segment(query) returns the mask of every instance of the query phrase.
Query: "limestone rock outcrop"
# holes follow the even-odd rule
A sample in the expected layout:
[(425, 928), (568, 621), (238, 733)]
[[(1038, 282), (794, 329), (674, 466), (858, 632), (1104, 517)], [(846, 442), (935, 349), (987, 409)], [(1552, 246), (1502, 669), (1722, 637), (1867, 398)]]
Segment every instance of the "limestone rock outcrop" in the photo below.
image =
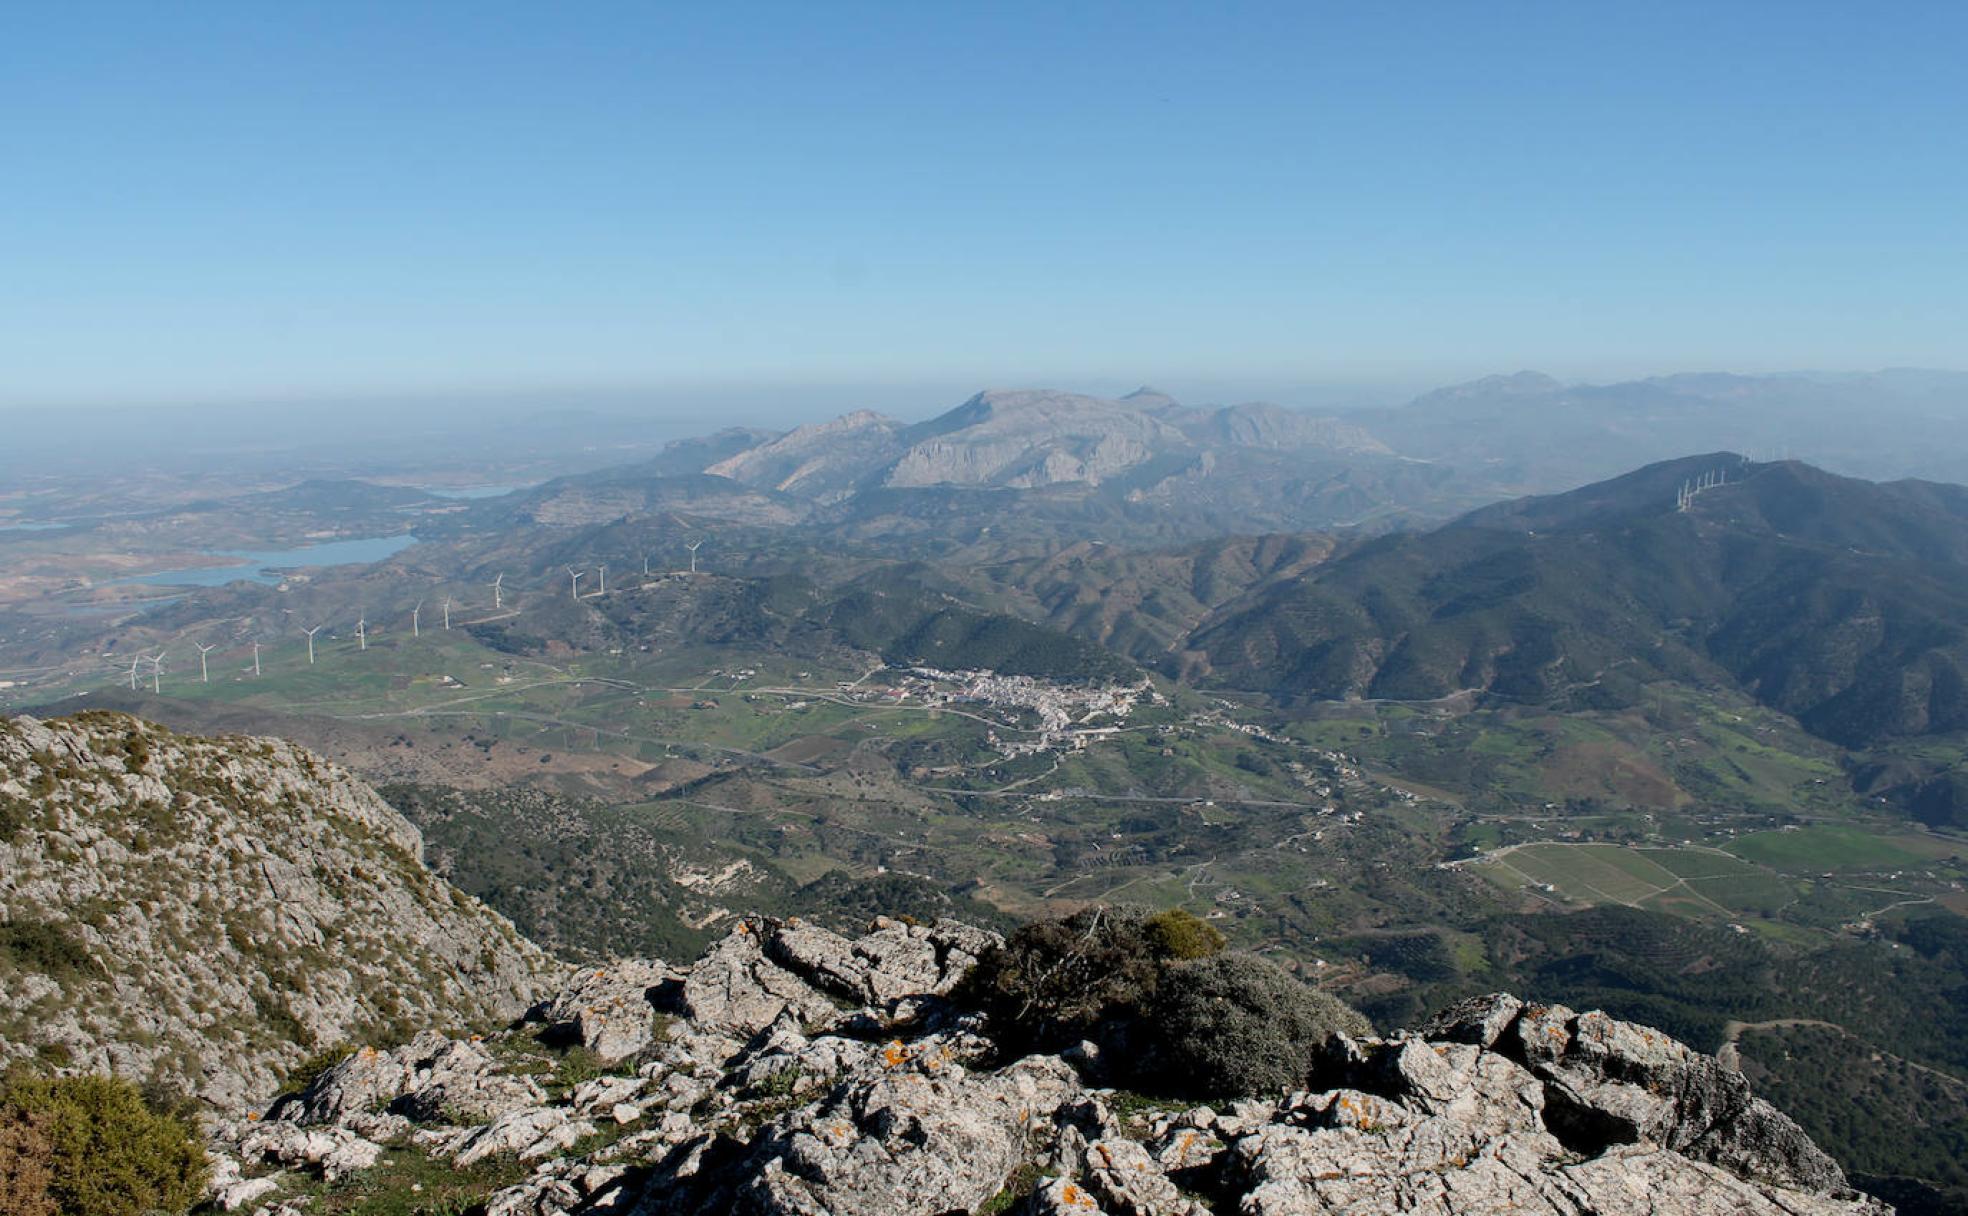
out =
[[(484, 1044), (426, 1034), (393, 1051), (359, 1051), (259, 1118), (224, 1125), (213, 1197), (275, 1216), (285, 1191), (255, 1184), (263, 1177), (344, 1175), (385, 1143), (470, 1168), (501, 1159), (531, 1172), (483, 1198), (489, 1216), (657, 1216), (714, 1211), (756, 1216), (930, 1216), (986, 1210), (1065, 1216), (1309, 1216), (1314, 1213), (1653, 1213), (1669, 1216), (1879, 1216), (1888, 1210), (1848, 1188), (1840, 1169), (1785, 1116), (1752, 1095), (1740, 1074), (1658, 1032), (1609, 1017), (1495, 995), (1455, 1005), (1418, 1030), (1385, 1038), (1332, 1036), (1295, 1092), (1205, 1105), (1151, 1102), (1099, 1088), (1062, 1056), (997, 1057), (983, 1019), (953, 996), (964, 970), (997, 939), (965, 925), (880, 922), (853, 939), (795, 922), (751, 917), (688, 967), (636, 961), (580, 972), (521, 1027)], [(612, 1041), (602, 1075), (555, 1080), (556, 1052)], [(619, 1039), (582, 1028), (631, 1026)]]

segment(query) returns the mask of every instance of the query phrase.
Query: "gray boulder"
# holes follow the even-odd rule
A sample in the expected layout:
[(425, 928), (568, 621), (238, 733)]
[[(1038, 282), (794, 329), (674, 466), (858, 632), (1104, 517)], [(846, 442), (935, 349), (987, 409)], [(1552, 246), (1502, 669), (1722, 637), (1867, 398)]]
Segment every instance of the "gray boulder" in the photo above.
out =
[(547, 1024), (548, 1033), (586, 1047), (607, 1063), (626, 1059), (644, 1050), (654, 1039), (658, 1015), (654, 1004), (662, 987), (677, 980), (677, 973), (660, 961), (622, 960), (601, 968), (583, 968), (555, 997), (536, 1010), (534, 1015)]
[(806, 1023), (829, 1023), (842, 1015), (841, 1007), (805, 979), (768, 958), (761, 943), (761, 935), (771, 931), (771, 922), (749, 918), (713, 946), (690, 970), (682, 986), (682, 1010), (698, 1028), (749, 1037), (771, 1025), (784, 1012), (790, 1010)]
[(428, 1030), (405, 1045), (388, 1052), (365, 1046), (321, 1074), (301, 1094), (277, 1101), (270, 1113), (270, 1121), (346, 1127), (374, 1117), (381, 1110), (419, 1120), (450, 1119), (490, 1120), (514, 1110), (542, 1105), (546, 1096), (530, 1078), (501, 1071), (481, 1042), (454, 1039)]
[(941, 921), (932, 926), (914, 925), (878, 917), (871, 932), (853, 940), (796, 919), (766, 928), (764, 950), (773, 960), (819, 988), (847, 1000), (883, 1007), (904, 997), (947, 994), (1000, 938), (995, 934), (953, 922)]

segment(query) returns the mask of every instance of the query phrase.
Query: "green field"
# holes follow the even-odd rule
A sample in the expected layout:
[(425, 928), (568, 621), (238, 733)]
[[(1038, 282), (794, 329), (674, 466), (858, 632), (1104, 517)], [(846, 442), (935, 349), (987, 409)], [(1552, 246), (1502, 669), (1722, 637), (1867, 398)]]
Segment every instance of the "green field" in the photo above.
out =
[(1624, 904), (1697, 919), (1772, 917), (1798, 900), (1805, 890), (1794, 880), (1716, 850), (1704, 848), (1633, 847), (1604, 844), (1548, 842), (1517, 847), (1501, 857), (1479, 863), (1479, 871), (1506, 888), (1520, 889), (1528, 885), (1546, 895), (1577, 904)]
[(1887, 834), (1849, 826), (1814, 826), (1788, 830), (1757, 833), (1740, 838), (1728, 850), (1748, 860), (1791, 873), (1813, 873), (1852, 870), (1872, 870), (1922, 865), (1941, 853), (1920, 838), (1900, 833)]

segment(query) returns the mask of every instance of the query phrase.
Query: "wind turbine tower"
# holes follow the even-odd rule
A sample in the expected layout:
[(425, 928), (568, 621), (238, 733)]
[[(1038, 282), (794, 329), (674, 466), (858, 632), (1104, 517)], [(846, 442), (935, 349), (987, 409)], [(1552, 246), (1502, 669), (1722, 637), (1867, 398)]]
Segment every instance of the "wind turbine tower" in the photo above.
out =
[(304, 630), (307, 638), (308, 656), (309, 665), (315, 665), (315, 654), (314, 639), (316, 634), (324, 626), (318, 625), (312, 628)]
[(576, 600), (580, 599), (578, 588), (579, 581), (583, 574), (571, 568), (567, 568), (571, 578), (571, 596)]
[(493, 586), (495, 601), (494, 608), (498, 610), (502, 608), (502, 603), (501, 586), (503, 578), (503, 573), (500, 573), (495, 579)]
[(597, 595), (606, 596), (606, 564), (599, 565), (599, 589)]
[(130, 689), (134, 690), (137, 688), (138, 668), (143, 656), (139, 655), (132, 658), (129, 674)]
[(194, 647), (199, 651), (201, 670), (201, 683), (209, 683), (209, 675), (207, 663), (207, 656), (210, 650), (215, 649), (217, 645), (210, 645), (194, 643)]
[(420, 622), (419, 620), (421, 608), (423, 601), (419, 600), (413, 608), (413, 637), (420, 637)]
[(153, 666), (153, 695), (161, 694), (161, 672), (162, 660), (167, 652), (166, 650), (161, 650), (149, 659)]
[(686, 547), (690, 554), (690, 573), (694, 575), (698, 571), (697, 562), (697, 551), (704, 542), (699, 540), (689, 544)]
[(443, 627), (447, 632), (450, 628), (450, 611), (452, 604), (451, 598), (447, 597), (443, 603)]
[(359, 650), (366, 651), (366, 618), (359, 616), (357, 630), (359, 645)]
[(253, 660), (255, 677), (257, 678), (261, 675), (260, 658), (260, 644), (257, 640), (253, 642)]

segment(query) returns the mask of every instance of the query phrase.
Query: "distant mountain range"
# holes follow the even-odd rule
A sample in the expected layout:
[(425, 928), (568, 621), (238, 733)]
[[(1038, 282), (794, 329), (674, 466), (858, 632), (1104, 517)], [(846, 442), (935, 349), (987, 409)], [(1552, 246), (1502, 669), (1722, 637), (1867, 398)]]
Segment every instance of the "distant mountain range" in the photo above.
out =
[(993, 527), (1038, 527), (1038, 534), (1069, 541), (1097, 531), (1135, 539), (1190, 539), (1248, 530), (1257, 522), (1280, 529), (1326, 526), (1373, 515), (1396, 503), (1438, 498), (1444, 474), (1398, 458), (1365, 429), (1339, 418), (1311, 416), (1266, 403), (1192, 409), (1144, 388), (1119, 400), (1043, 390), (986, 391), (934, 419), (912, 425), (866, 410), (778, 434), (733, 430), (673, 444), (653, 460), (553, 482), (480, 510), (481, 528), (518, 521), (562, 525), (605, 523), (647, 511), (672, 510), (743, 524), (824, 526), (845, 535), (919, 537), (925, 522), (945, 541), (987, 536)]
[(1854, 475), (1968, 480), (1968, 373), (1892, 371), (1844, 376), (1691, 374), (1604, 385), (1568, 385), (1534, 372), (1489, 377), (1425, 394), (1404, 407), (1319, 416), (1265, 403), (1191, 407), (1148, 387), (1115, 399), (1042, 389), (988, 390), (927, 421), (910, 423), (865, 409), (782, 433), (737, 428), (671, 444), (654, 459), (554, 481), (476, 510), (479, 528), (525, 522), (574, 527), (668, 509), (713, 520), (778, 527), (807, 525), (892, 546), (966, 546), (1011, 528), (1036, 541), (1064, 545), (1095, 538), (1130, 544), (1177, 544), (1220, 536), (1352, 527), (1374, 530), (1444, 520), (1498, 498), (1563, 489), (1692, 451), (1728, 449), (1767, 459), (1799, 456)]
[(1727, 449), (1765, 459), (1800, 458), (1849, 475), (1877, 478), (1921, 477), (1968, 482), (1968, 373), (1895, 369), (1871, 373), (1751, 375), (1693, 373), (1606, 384), (1567, 384), (1535, 372), (1492, 376), (1426, 393), (1404, 407), (1346, 415), (1402, 455), (1446, 463), (1532, 492), (1564, 488), (1691, 452)]

